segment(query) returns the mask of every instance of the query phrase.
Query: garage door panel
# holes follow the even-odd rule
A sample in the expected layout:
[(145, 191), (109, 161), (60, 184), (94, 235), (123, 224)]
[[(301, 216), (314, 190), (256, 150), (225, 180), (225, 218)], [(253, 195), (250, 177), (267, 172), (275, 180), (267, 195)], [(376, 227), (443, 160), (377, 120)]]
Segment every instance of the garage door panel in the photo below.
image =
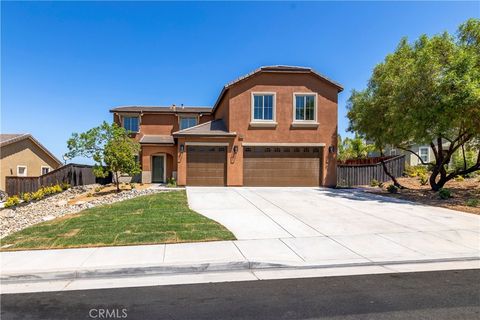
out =
[(322, 149), (310, 147), (300, 148), (257, 147), (244, 148), (244, 185), (249, 186), (317, 186), (321, 184), (321, 155)]
[(226, 168), (226, 147), (213, 146), (187, 146), (187, 185), (196, 186), (225, 186)]

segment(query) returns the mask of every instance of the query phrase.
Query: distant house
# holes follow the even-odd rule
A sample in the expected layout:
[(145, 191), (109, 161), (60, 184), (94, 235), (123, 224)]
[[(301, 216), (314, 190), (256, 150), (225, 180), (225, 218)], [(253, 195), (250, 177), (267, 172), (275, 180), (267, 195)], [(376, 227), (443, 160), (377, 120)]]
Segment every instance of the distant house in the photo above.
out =
[(1, 161), (0, 182), (0, 190), (5, 190), (5, 176), (13, 176), (36, 177), (47, 173), (62, 166), (61, 160), (59, 160), (38, 141), (30, 134), (0, 134), (0, 157)]
[[(385, 150), (385, 155), (389, 156), (400, 155), (405, 155), (405, 163), (411, 166), (421, 165), (422, 163), (416, 155), (411, 152), (406, 151), (392, 147), (387, 147)], [(410, 147), (410, 149), (417, 154), (422, 158), (423, 162), (428, 163), (433, 162), (435, 159), (434, 154), (432, 149), (429, 145), (415, 144)]]
[[(423, 144), (413, 144), (408, 149), (416, 153), (416, 155), (411, 152), (396, 148), (392, 146), (387, 146), (384, 151), (384, 155), (387, 156), (405, 155), (405, 161), (406, 165), (414, 166), (423, 165), (419, 158), (420, 156), (424, 163), (430, 163), (435, 162), (435, 158), (433, 150), (429, 145)], [(374, 151), (368, 155), (374, 157), (380, 155), (378, 151)], [(445, 149), (449, 147), (449, 143), (444, 143), (443, 148)]]

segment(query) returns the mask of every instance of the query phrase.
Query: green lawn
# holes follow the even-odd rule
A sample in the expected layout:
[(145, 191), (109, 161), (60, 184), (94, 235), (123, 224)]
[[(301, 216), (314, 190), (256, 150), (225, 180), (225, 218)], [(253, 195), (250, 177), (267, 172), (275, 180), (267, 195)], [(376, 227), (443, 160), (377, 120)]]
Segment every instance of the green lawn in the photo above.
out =
[(63, 217), (33, 226), (8, 236), (2, 239), (2, 250), (29, 249), (42, 249), (125, 245), (187, 242), (235, 239), (234, 235), (223, 226), (189, 209), (185, 191), (171, 191), (132, 199), (108, 205), (92, 208), (73, 215)]

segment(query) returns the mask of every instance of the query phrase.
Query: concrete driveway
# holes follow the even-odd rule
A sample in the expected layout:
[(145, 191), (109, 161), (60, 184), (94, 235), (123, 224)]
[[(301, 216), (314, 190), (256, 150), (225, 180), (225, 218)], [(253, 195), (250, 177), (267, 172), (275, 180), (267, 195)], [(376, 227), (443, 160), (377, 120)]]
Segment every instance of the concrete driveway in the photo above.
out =
[(187, 191), (189, 204), (192, 209), (224, 225), (234, 233), (238, 240), (235, 244), (247, 259), (266, 261), (270, 255), (274, 261), (298, 259), (304, 262), (333, 260), (340, 262), (366, 259), (370, 261), (397, 261), (473, 257), (478, 257), (480, 253), (480, 216), (435, 207), (431, 207), (364, 193), (360, 190), (340, 190), (317, 188), (262, 188), (232, 187), (234, 188), (188, 187)]

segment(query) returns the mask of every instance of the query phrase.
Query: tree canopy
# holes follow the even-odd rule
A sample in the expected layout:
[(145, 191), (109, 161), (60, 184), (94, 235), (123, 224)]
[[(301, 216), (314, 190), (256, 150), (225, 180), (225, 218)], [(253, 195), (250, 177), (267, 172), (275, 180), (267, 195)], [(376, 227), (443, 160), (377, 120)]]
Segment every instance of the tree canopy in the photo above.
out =
[(71, 138), (67, 142), (69, 152), (65, 155), (71, 158), (81, 156), (91, 158), (95, 161), (94, 172), (97, 177), (106, 177), (110, 171), (115, 178), (117, 189), (119, 192), (119, 178), (120, 174), (134, 175), (140, 172), (140, 167), (138, 162), (135, 158), (140, 151), (140, 147), (139, 143), (130, 138), (128, 132), (123, 128), (114, 123), (110, 124), (104, 122), (99, 126), (91, 129), (83, 133), (73, 133)]
[[(480, 19), (470, 19), (460, 26), (456, 36), (445, 33), (430, 37), (423, 35), (412, 44), (405, 38), (400, 41), (394, 53), (387, 55), (384, 61), (376, 66), (365, 90), (352, 92), (348, 105), (349, 130), (357, 133), (375, 144), (376, 149), (382, 150), (388, 145), (413, 153), (425, 164), (417, 153), (409, 148), (414, 144), (428, 144), (433, 150), (435, 161), (429, 164), (432, 169), (430, 184), (433, 190), (438, 190), (448, 181), (458, 175), (470, 173), (480, 169), (480, 150), (479, 146), (480, 136)], [(468, 168), (458, 168), (449, 173), (448, 166), (454, 152), (466, 144), (476, 145), (476, 161)]]

